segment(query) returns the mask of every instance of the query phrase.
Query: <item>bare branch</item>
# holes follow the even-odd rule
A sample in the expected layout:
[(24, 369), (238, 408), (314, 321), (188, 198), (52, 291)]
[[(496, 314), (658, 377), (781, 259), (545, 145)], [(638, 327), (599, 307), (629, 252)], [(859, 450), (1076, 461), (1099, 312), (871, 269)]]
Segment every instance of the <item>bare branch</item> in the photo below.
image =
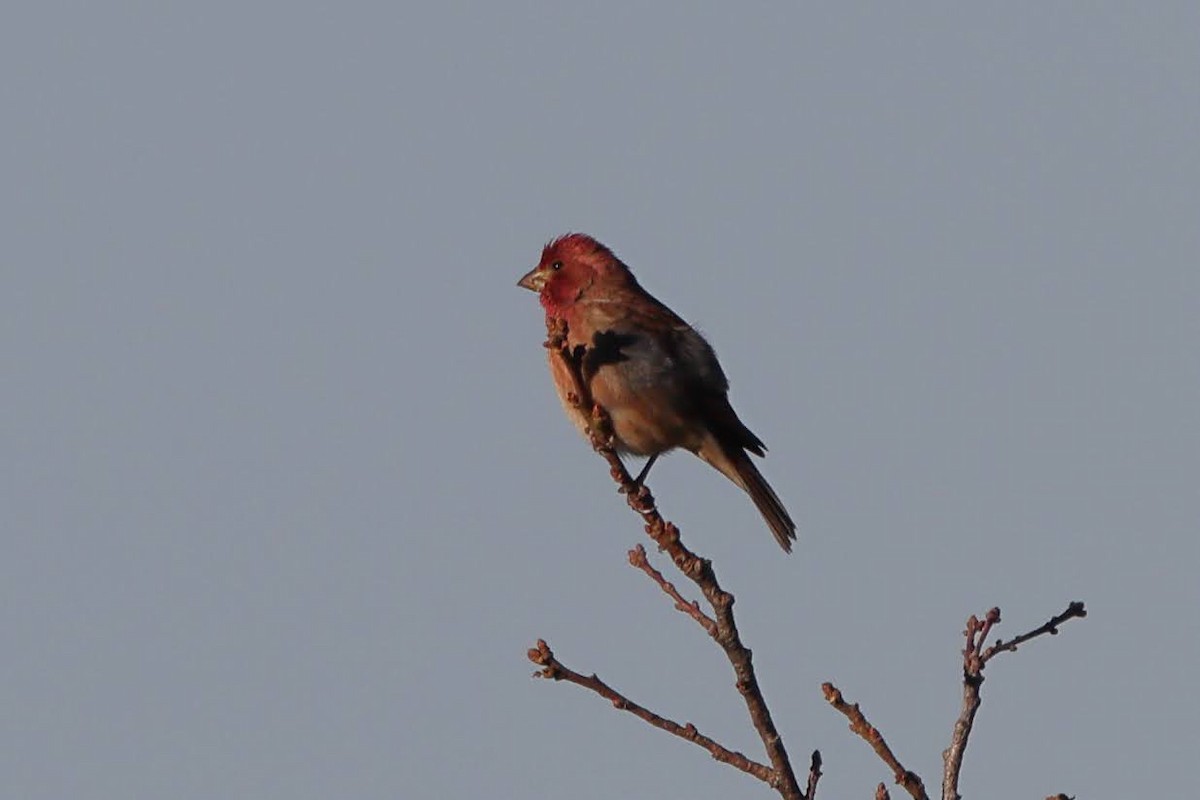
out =
[(717, 623), (710, 617), (702, 611), (697, 601), (688, 601), (679, 593), (674, 584), (666, 580), (662, 573), (650, 564), (644, 547), (640, 544), (628, 552), (629, 563), (642, 571), (647, 575), (669, 596), (675, 600), (675, 608), (680, 611), (692, 617), (709, 635), (715, 638), (718, 634)]
[(890, 800), (890, 795), (884, 783), (880, 783), (877, 787), (875, 795), (875, 800)]
[(850, 729), (864, 739), (893, 772), (896, 783), (901, 786), (916, 800), (929, 800), (922, 780), (917, 774), (904, 768), (893, 753), (880, 732), (868, 722), (857, 704), (848, 704), (840, 691), (831, 683), (827, 682), (821, 685), (825, 699), (837, 710), (846, 716), (850, 721)]
[(732, 611), (734, 596), (722, 589), (709, 561), (696, 555), (681, 542), (678, 528), (661, 516), (648, 489), (630, 476), (614, 447), (610, 422), (602, 408), (594, 403), (582, 374), (582, 351), (572, 351), (568, 345), (566, 323), (561, 320), (548, 319), (546, 347), (560, 358), (571, 374), (575, 390), (569, 399), (576, 408), (590, 419), (587, 433), (593, 449), (609, 463), (611, 476), (625, 496), (629, 506), (642, 517), (645, 530), (661, 551), (666, 552), (679, 570), (696, 584), (713, 610), (716, 626), (715, 641), (720, 645), (734, 670), (737, 688), (745, 703), (752, 722), (763, 744), (774, 771), (772, 785), (785, 800), (803, 800), (804, 794), (800, 788), (783, 742), (760, 690), (752, 663), (752, 653), (741, 641)]
[(543, 668), (535, 676), (553, 680), (565, 680), (593, 691), (611, 702), (615, 708), (631, 713), (653, 726), (691, 742), (708, 751), (715, 760), (731, 765), (769, 784), (775, 779), (774, 771), (770, 767), (747, 758), (744, 754), (728, 749), (701, 733), (690, 723), (682, 725), (661, 716), (630, 700), (609, 686), (595, 675), (585, 676), (566, 667), (557, 660), (546, 641), (539, 639), (536, 647), (529, 650), (527, 654), (530, 660)]
[(944, 766), (942, 800), (960, 800), (958, 789), (962, 764), (976, 714), (981, 703), (980, 689), (984, 680), (983, 669), (987, 662), (1001, 652), (1015, 652), (1019, 645), (1044, 634), (1057, 635), (1058, 626), (1069, 619), (1085, 617), (1087, 613), (1083, 602), (1070, 602), (1066, 610), (1035, 629), (1006, 641), (999, 641), (984, 650), (984, 644), (992, 628), (1001, 621), (1000, 608), (991, 608), (982, 620), (973, 615), (968, 619), (964, 633), (966, 643), (963, 652), (963, 698), (960, 714), (954, 725), (950, 746), (943, 752)]

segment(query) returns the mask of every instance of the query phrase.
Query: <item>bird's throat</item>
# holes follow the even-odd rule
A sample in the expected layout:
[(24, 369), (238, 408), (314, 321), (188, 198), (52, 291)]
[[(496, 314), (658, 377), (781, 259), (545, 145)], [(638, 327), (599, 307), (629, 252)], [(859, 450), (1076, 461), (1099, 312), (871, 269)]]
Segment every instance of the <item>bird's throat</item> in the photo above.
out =
[(579, 287), (572, 286), (563, 282), (553, 281), (547, 283), (538, 296), (541, 304), (548, 315), (557, 318), (566, 318), (569, 310), (582, 296), (587, 286)]

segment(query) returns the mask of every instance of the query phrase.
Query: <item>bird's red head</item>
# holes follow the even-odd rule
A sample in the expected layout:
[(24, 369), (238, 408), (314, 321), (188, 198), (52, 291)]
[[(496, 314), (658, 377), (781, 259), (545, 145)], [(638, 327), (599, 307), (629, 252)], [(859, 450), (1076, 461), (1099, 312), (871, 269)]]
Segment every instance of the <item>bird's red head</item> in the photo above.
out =
[(586, 234), (570, 233), (553, 240), (544, 247), (539, 265), (522, 277), (517, 285), (539, 293), (542, 304), (550, 314), (559, 313), (584, 296), (594, 285), (609, 286), (620, 284), (636, 284), (628, 268), (605, 246)]

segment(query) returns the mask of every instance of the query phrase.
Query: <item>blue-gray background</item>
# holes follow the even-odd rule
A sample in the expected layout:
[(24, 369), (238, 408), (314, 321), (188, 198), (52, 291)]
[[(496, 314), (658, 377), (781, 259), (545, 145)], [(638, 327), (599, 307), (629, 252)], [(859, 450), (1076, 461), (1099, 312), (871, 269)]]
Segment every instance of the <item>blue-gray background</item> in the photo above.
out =
[(1194, 3), (839, 6), (640, 4), (271, 4), (32, 3), (6, 10), (0, 36), (3, 554), (0, 569), (0, 796), (15, 798), (769, 797), (745, 777), (575, 688), (530, 680), (525, 648), (545, 636), (564, 661), (737, 748), (760, 754), (722, 657), (623, 557), (643, 536), (596, 459), (563, 420), (545, 373), (536, 299), (513, 285), (551, 235), (580, 228), (613, 245), (648, 287), (709, 334), (732, 377), (734, 406), (773, 449), (763, 468), (802, 525), (797, 554), (783, 558), (745, 497), (687, 454), (660, 463), (650, 481), (664, 509), (737, 594), (740, 619), (783, 733), (801, 769), (814, 746), (826, 755), (826, 797), (867, 797), (886, 769), (820, 697), (819, 682), (833, 679), (886, 733), (901, 758), (935, 787), (959, 698), (960, 631), (966, 615), (1000, 604), (1008, 636), (1083, 598), (1092, 616), (991, 665), (963, 782), (972, 798), (1177, 795), (1193, 786), (1197, 736), (1200, 395), (1200, 12)]

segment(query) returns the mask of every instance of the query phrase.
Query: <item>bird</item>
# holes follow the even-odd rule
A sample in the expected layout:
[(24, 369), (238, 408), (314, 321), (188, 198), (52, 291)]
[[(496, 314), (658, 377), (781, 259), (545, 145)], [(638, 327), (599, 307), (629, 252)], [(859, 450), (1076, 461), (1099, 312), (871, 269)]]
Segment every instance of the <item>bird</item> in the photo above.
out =
[[(548, 319), (566, 322), (568, 352), (583, 354), (577, 368), (592, 398), (609, 416), (616, 452), (648, 459), (636, 481), (639, 486), (658, 457), (676, 449), (689, 450), (748, 494), (784, 552), (791, 552), (797, 527), (778, 496), (749, 456), (764, 457), (767, 447), (740, 419), (728, 400), (729, 383), (712, 347), (698, 331), (640, 286), (629, 267), (606, 246), (584, 233), (568, 233), (546, 243), (537, 266), (520, 278), (517, 286), (536, 292)], [(569, 419), (586, 435), (590, 418), (570, 400), (576, 385), (572, 369), (552, 351), (548, 352), (552, 381)]]

